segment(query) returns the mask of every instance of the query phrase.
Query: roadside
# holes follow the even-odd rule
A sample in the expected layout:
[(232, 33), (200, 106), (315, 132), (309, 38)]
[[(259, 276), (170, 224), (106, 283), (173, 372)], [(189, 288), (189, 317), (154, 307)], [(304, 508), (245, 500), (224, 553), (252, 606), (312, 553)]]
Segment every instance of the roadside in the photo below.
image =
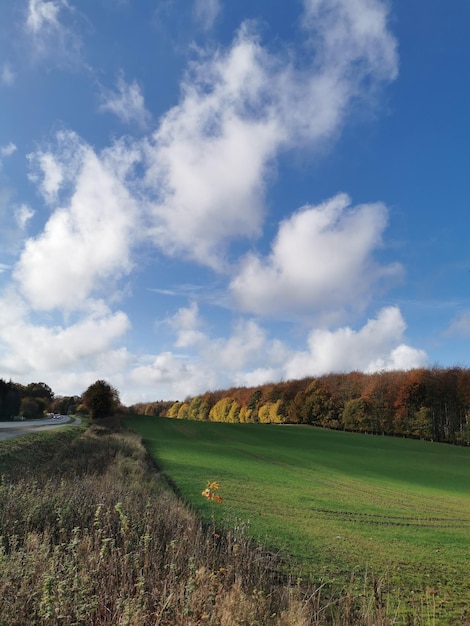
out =
[(53, 418), (46, 418), (39, 420), (27, 420), (19, 422), (14, 422), (8, 421), (4, 422), (0, 422), (0, 441), (23, 435), (46, 430), (50, 430), (69, 425), (77, 425), (81, 424), (81, 419), (79, 418), (64, 415), (60, 415)]

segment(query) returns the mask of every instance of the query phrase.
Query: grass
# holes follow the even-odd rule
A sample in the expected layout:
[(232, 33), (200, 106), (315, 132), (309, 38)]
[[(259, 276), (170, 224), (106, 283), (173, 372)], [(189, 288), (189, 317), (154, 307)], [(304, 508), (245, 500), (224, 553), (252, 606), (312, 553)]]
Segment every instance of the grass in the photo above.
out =
[(85, 430), (76, 428), (25, 436), (0, 443), (0, 626), (18, 626), (33, 624), (40, 626), (142, 626), (153, 624), (161, 626), (387, 626), (398, 623), (385, 615), (383, 597), (378, 584), (374, 595), (353, 597), (347, 593), (333, 599), (322, 596), (322, 589), (280, 576), (281, 564), (276, 554), (269, 553), (245, 534), (243, 523), (222, 533), (212, 522), (205, 524), (170, 489), (150, 460), (138, 436), (122, 430), (114, 423), (103, 423)]
[[(207, 519), (213, 517), (230, 525), (235, 520), (242, 520), (252, 535), (273, 551), (278, 551), (299, 567), (303, 578), (318, 585), (326, 583), (333, 589), (348, 585), (355, 595), (364, 592), (364, 578), (368, 572), (373, 580), (379, 579), (394, 608), (406, 624), (406, 616), (421, 611), (430, 624), (469, 624), (470, 586), (468, 573), (470, 564), (470, 449), (420, 441), (362, 435), (303, 427), (203, 423), (137, 416), (127, 422), (144, 437), (146, 446), (185, 499)], [(220, 482), (224, 504), (219, 507), (201, 498), (201, 492), (208, 480)]]

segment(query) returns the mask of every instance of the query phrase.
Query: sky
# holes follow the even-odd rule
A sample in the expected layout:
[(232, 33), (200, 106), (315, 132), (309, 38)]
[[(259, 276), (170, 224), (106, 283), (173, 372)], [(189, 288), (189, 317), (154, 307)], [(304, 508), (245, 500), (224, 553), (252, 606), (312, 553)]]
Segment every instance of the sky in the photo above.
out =
[(470, 366), (470, 175), (470, 53), (468, 0), (86, 0), (18, 0), (0, 5), (0, 378), (22, 383), (45, 381), (57, 395), (78, 395), (99, 378), (117, 387), (123, 403), (181, 399), (211, 390), (355, 370), (367, 372), (422, 367)]

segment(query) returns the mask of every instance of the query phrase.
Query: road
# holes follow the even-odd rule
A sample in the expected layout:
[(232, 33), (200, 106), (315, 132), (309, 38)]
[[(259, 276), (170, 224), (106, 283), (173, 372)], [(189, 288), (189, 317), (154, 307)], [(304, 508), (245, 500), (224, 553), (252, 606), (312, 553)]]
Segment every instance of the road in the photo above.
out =
[(67, 425), (77, 425), (81, 423), (80, 418), (73, 418), (69, 416), (61, 415), (55, 418), (46, 418), (39, 420), (33, 420), (0, 422), (0, 441), (26, 434), (53, 429)]

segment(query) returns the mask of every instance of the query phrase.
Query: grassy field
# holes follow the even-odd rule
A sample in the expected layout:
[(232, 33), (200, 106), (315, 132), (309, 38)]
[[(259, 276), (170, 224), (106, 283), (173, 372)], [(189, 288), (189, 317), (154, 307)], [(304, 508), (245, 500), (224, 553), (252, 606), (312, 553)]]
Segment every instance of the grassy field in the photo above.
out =
[[(72, 428), (23, 436), (0, 443), (0, 626), (88, 626), (137, 626), (149, 624), (164, 626), (395, 626), (401, 622), (387, 616), (381, 591), (371, 594), (352, 594), (350, 587), (332, 597), (323, 588), (281, 576), (282, 562), (249, 537), (241, 527), (224, 531), (202, 522), (199, 516), (176, 496), (147, 454), (138, 435), (122, 428), (118, 420), (109, 418), (86, 428)], [(405, 623), (415, 626), (429, 626), (430, 621), (414, 610)]]
[[(208, 518), (213, 516), (229, 524), (240, 523), (272, 550), (279, 551), (298, 565), (302, 576), (317, 582), (344, 586), (352, 576), (358, 594), (366, 572), (379, 581), (400, 615), (411, 607), (424, 606), (429, 615), (429, 624), (469, 623), (470, 585), (470, 449), (419, 441), (336, 432), (305, 427), (202, 423), (149, 417), (127, 419), (127, 425), (142, 435), (147, 448), (187, 501)], [(205, 501), (200, 494), (207, 481), (219, 481), (222, 506)]]

